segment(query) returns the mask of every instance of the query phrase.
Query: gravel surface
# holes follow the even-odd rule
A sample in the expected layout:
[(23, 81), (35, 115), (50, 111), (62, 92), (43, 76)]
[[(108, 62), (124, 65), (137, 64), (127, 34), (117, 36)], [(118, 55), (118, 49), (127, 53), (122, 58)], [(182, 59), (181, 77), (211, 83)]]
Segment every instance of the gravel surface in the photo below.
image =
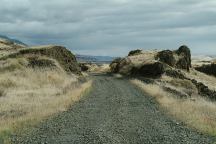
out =
[(163, 112), (151, 97), (147, 96), (140, 90), (131, 84), (130, 84), (128, 80), (114, 78), (110, 76), (99, 75), (92, 77), (95, 79), (92, 90), (78, 102), (74, 105), (66, 112), (64, 112), (50, 119), (43, 122), (29, 132), (20, 137), (14, 135), (13, 140), (15, 144), (90, 144), (152, 144), (204, 144), (213, 143), (213, 138), (199, 133), (190, 129), (167, 116)]

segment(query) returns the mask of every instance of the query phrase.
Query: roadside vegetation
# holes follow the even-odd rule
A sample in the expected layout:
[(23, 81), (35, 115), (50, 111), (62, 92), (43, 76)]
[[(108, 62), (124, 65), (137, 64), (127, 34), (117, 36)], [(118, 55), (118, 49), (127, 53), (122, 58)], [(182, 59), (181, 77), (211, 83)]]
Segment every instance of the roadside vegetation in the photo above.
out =
[[(1, 72), (0, 83), (0, 142), (7, 138), (12, 132), (21, 126), (25, 123), (33, 124), (47, 117), (59, 112), (65, 111), (72, 104), (79, 99), (84, 91), (91, 86), (91, 82), (87, 82), (82, 84), (80, 83), (75, 75), (68, 75), (67, 73), (57, 69), (39, 69), (29, 68), (21, 69), (18, 67), (12, 70), (9, 69)], [(14, 60), (12, 64), (15, 64)]]
[(216, 136), (216, 93), (216, 89), (215, 85), (216, 81), (216, 78), (211, 75), (204, 74), (196, 70), (193, 66), (194, 62), (191, 58), (191, 53), (190, 49), (186, 45), (182, 45), (176, 50), (165, 50), (159, 51), (155, 50), (151, 51), (137, 50), (129, 52), (129, 55), (126, 57), (114, 60), (110, 65), (111, 72), (115, 74), (122, 74), (114, 76), (119, 77), (123, 76), (135, 78), (131, 82), (142, 89), (146, 94), (153, 96), (162, 107), (169, 113), (184, 123), (185, 123), (193, 128), (212, 135)]
[[(192, 93), (190, 98), (183, 98), (177, 97), (174, 93), (164, 90), (164, 86), (160, 84), (157, 83), (147, 84), (140, 80), (136, 79), (132, 80), (131, 81), (131, 82), (140, 88), (146, 93), (151, 96), (155, 98), (158, 103), (170, 114), (175, 117), (179, 120), (185, 123), (189, 126), (202, 132), (207, 133), (214, 136), (216, 135), (216, 111), (215, 113), (216, 107), (216, 103), (204, 98), (197, 94), (198, 93), (190, 88), (191, 85), (186, 82), (179, 82), (182, 80), (174, 79), (171, 80), (172, 86), (179, 90), (180, 87), (185, 89), (180, 89), (182, 93), (182, 91), (190, 89)], [(165, 79), (167, 80), (167, 76)]]
[(78, 64), (73, 54), (65, 48), (60, 46), (42, 46), (42, 48), (23, 49), (15, 53), (9, 54), (0, 58), (0, 132), (0, 143), (10, 143), (10, 137), (14, 134), (18, 135), (23, 133), (25, 129), (35, 125), (39, 122), (53, 115), (67, 110), (74, 102), (78, 101), (86, 90), (91, 87), (91, 81), (83, 77), (79, 69)]

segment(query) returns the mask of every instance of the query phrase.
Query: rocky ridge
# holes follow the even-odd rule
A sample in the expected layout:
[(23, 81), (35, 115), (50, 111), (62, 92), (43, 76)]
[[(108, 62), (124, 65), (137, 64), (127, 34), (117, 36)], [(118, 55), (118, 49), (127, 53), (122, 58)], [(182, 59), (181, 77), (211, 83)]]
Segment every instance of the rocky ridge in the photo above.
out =
[(169, 71), (174, 68), (179, 69), (187, 70), (188, 72), (191, 67), (191, 56), (190, 49), (186, 46), (181, 46), (178, 50), (174, 51), (167, 50), (161, 51), (140, 51), (136, 50), (129, 53), (129, 56), (122, 58), (115, 59), (110, 65), (111, 71), (114, 73), (118, 73), (129, 76), (132, 75), (136, 75), (148, 77), (160, 77), (164, 72)]
[(190, 92), (188, 93), (189, 89), (185, 83), (187, 84), (189, 80), (191, 86), (196, 88), (197, 93), (202, 96), (208, 98), (212, 100), (216, 100), (216, 91), (211, 89), (205, 84), (195, 79), (191, 78), (184, 73), (190, 73), (190, 70), (193, 69), (191, 63), (191, 54), (190, 50), (187, 46), (183, 45), (178, 50), (170, 51), (172, 50), (154, 51), (139, 51), (137, 50), (130, 52), (128, 56), (124, 58), (119, 58), (114, 60), (110, 65), (110, 66), (112, 73), (119, 73), (126, 76), (135, 77), (140, 77), (153, 79), (153, 82), (158, 82), (163, 85), (163, 83), (167, 83), (169, 85), (171, 84), (165, 80), (165, 82), (161, 77), (165, 75), (171, 77), (171, 79), (175, 80), (179, 79), (183, 81), (182, 86), (186, 91), (186, 93), (177, 90), (172, 88), (172, 87), (163, 86), (166, 91), (174, 92), (175, 94), (180, 96), (181, 97), (189, 97), (191, 96)]

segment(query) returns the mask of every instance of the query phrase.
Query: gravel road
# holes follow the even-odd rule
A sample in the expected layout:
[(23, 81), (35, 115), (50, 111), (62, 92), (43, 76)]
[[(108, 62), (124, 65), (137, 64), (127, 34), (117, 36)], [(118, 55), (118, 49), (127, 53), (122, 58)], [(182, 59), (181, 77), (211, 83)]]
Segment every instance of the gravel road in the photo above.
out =
[(151, 97), (147, 96), (140, 90), (131, 84), (130, 84), (128, 80), (114, 78), (114, 77), (103, 75), (99, 75), (97, 76), (93, 76), (94, 80), (93, 87), (90, 93), (86, 94), (83, 98), (69, 109), (69, 110), (41, 123), (30, 132), (20, 137), (13, 137), (14, 144), (90, 144), (167, 144), (204, 144), (213, 143), (213, 138), (199, 133), (189, 129), (181, 123), (179, 125), (175, 120), (164, 114), (160, 108)]

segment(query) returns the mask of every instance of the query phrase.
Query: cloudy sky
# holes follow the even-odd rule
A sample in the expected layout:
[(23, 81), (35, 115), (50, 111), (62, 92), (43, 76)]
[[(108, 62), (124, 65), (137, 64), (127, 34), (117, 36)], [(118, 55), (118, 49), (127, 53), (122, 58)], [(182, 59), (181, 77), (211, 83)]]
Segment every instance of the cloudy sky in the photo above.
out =
[(63, 45), (69, 48), (74, 52), (83, 54), (121, 56), (127, 54), (129, 50), (140, 48), (147, 49), (175, 49), (184, 44), (188, 45), (192, 50), (194, 54), (216, 54), (216, 0), (0, 0), (0, 34), (19, 39), (30, 45), (49, 44), (56, 44)]

